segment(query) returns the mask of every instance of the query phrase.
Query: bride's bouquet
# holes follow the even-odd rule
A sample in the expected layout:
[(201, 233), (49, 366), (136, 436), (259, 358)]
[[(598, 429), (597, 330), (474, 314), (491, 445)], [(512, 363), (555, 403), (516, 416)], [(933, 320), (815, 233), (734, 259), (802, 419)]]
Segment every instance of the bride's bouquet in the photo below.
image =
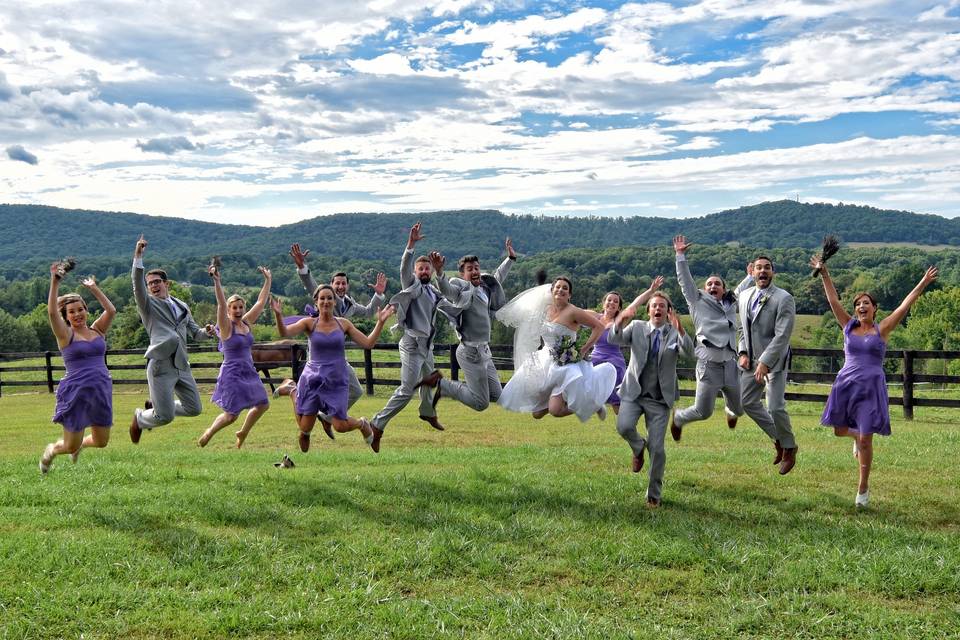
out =
[(550, 348), (550, 352), (551, 356), (556, 363), (561, 366), (577, 363), (583, 359), (583, 347), (588, 337), (585, 333), (581, 332), (574, 337), (568, 336), (558, 337)]

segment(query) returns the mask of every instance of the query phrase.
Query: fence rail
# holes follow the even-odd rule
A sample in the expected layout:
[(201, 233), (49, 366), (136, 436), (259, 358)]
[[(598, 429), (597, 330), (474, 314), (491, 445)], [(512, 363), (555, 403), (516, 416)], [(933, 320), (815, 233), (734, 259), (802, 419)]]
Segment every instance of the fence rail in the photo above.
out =
[[(902, 384), (902, 396), (889, 395), (889, 405), (902, 407), (905, 419), (913, 419), (914, 408), (918, 406), (960, 408), (960, 399), (940, 397), (915, 397), (915, 385), (919, 383), (960, 384), (960, 376), (918, 373), (914, 370), (918, 360), (933, 360), (950, 361), (960, 359), (960, 351), (888, 350), (885, 357), (889, 361), (901, 361), (900, 373), (886, 373), (887, 384)], [(36, 352), (0, 353), (0, 397), (4, 387), (46, 387), (51, 394), (60, 380), (53, 374), (65, 371), (64, 365), (53, 362), (61, 356), (56, 351)], [(298, 379), (307, 353), (303, 343), (259, 343), (254, 345), (255, 362), (264, 382), (272, 387), (276, 381), (270, 374), (273, 369), (290, 367), (293, 378)], [(368, 395), (373, 395), (375, 386), (396, 386), (400, 381), (395, 378), (376, 378), (373, 369), (400, 369), (401, 363), (395, 360), (374, 360), (375, 351), (398, 351), (398, 344), (384, 343), (363, 351), (363, 360), (350, 360), (349, 364), (364, 373), (359, 378)], [(828, 371), (790, 371), (789, 382), (832, 384), (844, 355), (841, 349), (795, 348), (791, 352), (791, 359), (812, 357), (829, 360)], [(459, 368), (456, 356), (456, 344), (434, 345), (434, 355), (446, 358), (437, 362), (438, 368), (446, 369), (451, 380), (459, 379)], [(118, 349), (106, 351), (105, 361), (109, 371), (145, 371), (147, 363), (127, 364), (110, 362), (110, 356), (133, 355), (143, 356), (143, 349)], [(490, 345), (497, 370), (513, 371), (512, 345)], [(826, 402), (827, 394), (788, 392), (785, 399), (796, 401)], [(11, 380), (9, 374), (45, 372), (44, 380)], [(138, 378), (128, 377), (112, 379), (115, 385), (145, 385), (146, 376)], [(691, 368), (678, 368), (678, 378), (685, 380), (695, 380), (695, 370)], [(191, 369), (219, 369), (220, 362), (198, 362), (191, 365)], [(42, 358), (43, 365), (11, 365), (6, 363)], [(217, 353), (217, 347), (203, 346), (190, 349), (192, 353)], [(210, 384), (217, 382), (216, 377), (196, 377), (197, 383)], [(694, 389), (680, 389), (680, 395), (695, 396)], [(258, 353), (263, 354), (269, 351), (273, 360), (258, 359)], [(349, 343), (347, 349), (353, 351), (361, 349)], [(289, 356), (278, 357), (276, 352), (289, 352)]]

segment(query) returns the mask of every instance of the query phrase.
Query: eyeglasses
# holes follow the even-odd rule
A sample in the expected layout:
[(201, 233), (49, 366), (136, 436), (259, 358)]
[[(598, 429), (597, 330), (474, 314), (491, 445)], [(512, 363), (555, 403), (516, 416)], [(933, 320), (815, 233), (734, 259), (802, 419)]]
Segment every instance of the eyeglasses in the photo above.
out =
[(161, 284), (163, 282), (162, 279), (155, 279), (147, 282), (147, 286), (152, 286)]

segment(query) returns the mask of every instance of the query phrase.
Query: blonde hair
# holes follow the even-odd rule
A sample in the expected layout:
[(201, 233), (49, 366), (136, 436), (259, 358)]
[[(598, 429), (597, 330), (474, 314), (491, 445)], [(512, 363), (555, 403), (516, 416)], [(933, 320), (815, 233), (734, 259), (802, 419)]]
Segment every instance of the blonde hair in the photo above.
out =
[(75, 293), (72, 293), (63, 295), (57, 297), (57, 307), (64, 320), (66, 320), (66, 309), (69, 304), (80, 302), (85, 310), (87, 309), (87, 305), (81, 296)]
[(245, 299), (241, 296), (238, 294), (234, 294), (227, 298), (226, 303), (228, 307), (232, 302), (236, 301), (240, 301), (244, 303), (245, 305)]

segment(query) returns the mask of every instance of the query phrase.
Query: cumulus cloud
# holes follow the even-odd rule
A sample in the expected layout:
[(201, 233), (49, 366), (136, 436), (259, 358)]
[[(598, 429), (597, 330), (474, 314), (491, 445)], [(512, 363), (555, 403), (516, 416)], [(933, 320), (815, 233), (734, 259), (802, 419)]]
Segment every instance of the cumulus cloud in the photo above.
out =
[(29, 152), (21, 145), (11, 145), (6, 148), (7, 157), (13, 160), (23, 162), (32, 165), (38, 165), (38, 160), (37, 156)]
[(145, 142), (137, 141), (136, 146), (145, 152), (155, 152), (170, 155), (177, 153), (179, 151), (193, 151), (199, 148), (184, 136), (175, 136), (177, 137), (151, 139)]

